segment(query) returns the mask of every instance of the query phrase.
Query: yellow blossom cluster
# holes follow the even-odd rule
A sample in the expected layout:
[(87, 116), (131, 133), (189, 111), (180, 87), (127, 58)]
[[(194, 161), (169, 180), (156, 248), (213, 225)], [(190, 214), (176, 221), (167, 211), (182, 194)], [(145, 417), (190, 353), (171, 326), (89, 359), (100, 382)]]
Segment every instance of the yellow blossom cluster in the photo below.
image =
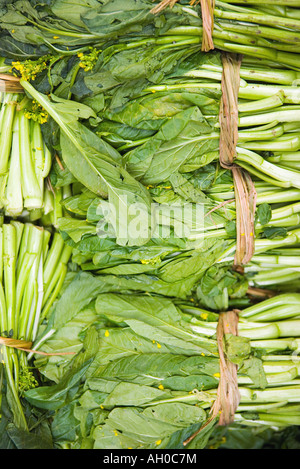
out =
[(41, 72), (48, 67), (47, 57), (43, 57), (36, 60), (32, 60), (28, 59), (23, 62), (17, 61), (12, 61), (12, 67), (11, 72), (15, 75), (20, 76), (23, 80), (30, 81), (35, 80), (37, 74)]
[(42, 124), (46, 122), (48, 118), (48, 114), (44, 108), (38, 103), (34, 100), (33, 99), (30, 103), (30, 107), (29, 107), (24, 110), (24, 114), (27, 119), (31, 119), (38, 122)]
[(89, 48), (90, 52), (89, 54), (85, 54), (81, 52), (76, 55), (79, 57), (80, 61), (79, 66), (85, 70), (83, 71), (89, 71), (93, 69), (98, 59), (99, 53), (102, 51), (91, 47)]

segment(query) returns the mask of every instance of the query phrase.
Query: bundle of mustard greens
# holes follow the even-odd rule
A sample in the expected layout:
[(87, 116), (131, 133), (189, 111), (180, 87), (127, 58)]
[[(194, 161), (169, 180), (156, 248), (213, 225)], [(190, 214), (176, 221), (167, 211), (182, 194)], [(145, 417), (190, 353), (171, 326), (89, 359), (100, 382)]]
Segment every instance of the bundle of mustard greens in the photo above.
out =
[[(299, 320), (300, 298), (298, 293), (282, 294), (240, 310), (238, 316), (234, 309), (222, 314), (222, 323), (226, 330), (223, 352), (233, 368), (225, 380), (222, 355), (218, 348), (220, 321), (220, 315), (196, 306), (192, 303), (155, 295), (110, 292), (110, 285), (82, 271), (66, 289), (54, 308), (50, 326), (42, 331), (40, 337), (40, 349), (51, 355), (58, 347), (63, 351), (77, 353), (68, 357), (38, 356), (35, 365), (52, 384), (25, 391), (25, 397), (34, 406), (54, 414), (51, 433), (58, 448), (81, 449), (205, 449), (221, 420), (226, 420), (234, 410), (233, 430), (259, 427), (262, 432), (271, 427), (281, 429), (300, 424), (299, 412), (300, 398), (299, 373)], [(227, 321), (232, 322), (232, 314), (238, 322), (239, 336), (228, 328)], [(236, 387), (230, 380), (236, 373)], [(76, 310), (71, 300), (76, 296), (76, 302)]]
[(299, 353), (300, 283), (300, 92), (299, 87), (300, 1), (247, 2), (211, 1), (94, 0), (0, 1), (0, 78), (1, 92), (0, 125), (0, 194), (2, 225), (0, 251), (3, 266), (0, 334), (2, 346), (0, 448), (117, 449), (186, 449), (262, 447), (284, 438), (296, 445), (300, 423)]
[[(1, 254), (0, 291), (1, 313), (0, 320), (1, 336), (0, 340), (1, 352), (1, 404), (9, 409), (13, 425), (21, 431), (28, 432), (28, 419), (26, 415), (26, 406), (23, 402), (24, 392), (38, 384), (35, 371), (28, 359), (28, 354), (36, 337), (40, 323), (46, 318), (51, 307), (59, 293), (67, 273), (67, 266), (71, 253), (71, 248), (65, 245), (59, 233), (52, 234), (47, 230), (29, 223), (24, 224), (18, 221), (1, 223), (0, 234)], [(0, 422), (5, 424), (5, 412)]]

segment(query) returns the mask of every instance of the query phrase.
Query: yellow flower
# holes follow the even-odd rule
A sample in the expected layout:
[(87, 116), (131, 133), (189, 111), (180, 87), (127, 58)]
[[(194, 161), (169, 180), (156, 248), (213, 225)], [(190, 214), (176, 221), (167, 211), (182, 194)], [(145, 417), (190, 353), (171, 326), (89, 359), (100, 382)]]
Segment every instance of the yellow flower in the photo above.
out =
[(106, 330), (104, 335), (106, 336), (104, 337), (108, 337), (109, 336), (109, 332), (110, 331)]
[(161, 384), (157, 387), (162, 390), (164, 389), (164, 386)]

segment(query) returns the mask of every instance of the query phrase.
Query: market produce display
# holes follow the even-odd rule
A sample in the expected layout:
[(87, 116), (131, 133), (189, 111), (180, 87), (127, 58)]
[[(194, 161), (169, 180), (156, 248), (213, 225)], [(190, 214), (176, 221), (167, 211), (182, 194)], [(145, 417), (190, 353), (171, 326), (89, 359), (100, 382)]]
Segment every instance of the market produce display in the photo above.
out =
[(248, 446), (258, 433), (271, 436), (300, 427), (300, 162), (300, 60), (300, 2), (296, 0), (257, 1), (83, 0), (75, 3), (70, 0), (0, 2), (0, 157), (0, 199), (2, 214), (0, 248), (1, 429), (0, 448), (117, 449), (202, 449), (224, 446), (224, 432), (248, 432)]

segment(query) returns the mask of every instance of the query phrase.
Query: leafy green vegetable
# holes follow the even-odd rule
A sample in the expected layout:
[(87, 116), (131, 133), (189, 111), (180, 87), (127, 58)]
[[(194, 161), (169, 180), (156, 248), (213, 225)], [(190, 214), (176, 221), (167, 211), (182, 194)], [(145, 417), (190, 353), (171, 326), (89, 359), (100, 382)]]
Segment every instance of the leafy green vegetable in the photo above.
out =
[[(62, 447), (67, 440), (72, 448), (116, 449), (135, 448), (182, 448), (184, 440), (207, 421), (209, 410), (215, 398), (220, 368), (215, 336), (217, 323), (208, 321), (209, 312), (196, 307), (192, 310), (197, 314), (191, 314), (186, 307), (182, 309), (173, 301), (164, 297), (110, 292), (98, 294), (96, 290), (89, 298), (93, 318), (89, 326), (84, 319), (87, 313), (86, 306), (72, 317), (81, 329), (72, 340), (72, 323), (65, 322), (65, 327), (58, 329), (51, 338), (45, 341), (42, 348), (46, 350), (55, 349), (63, 338), (83, 344), (75, 357), (69, 359), (48, 357), (38, 368), (46, 375), (56, 368), (60, 370), (56, 375), (57, 384), (26, 391), (26, 399), (38, 407), (52, 409), (54, 413), (53, 430), (56, 447)], [(274, 356), (275, 342), (264, 326), (272, 324), (283, 328), (284, 321), (257, 323), (251, 319), (240, 324), (240, 336), (226, 336), (226, 354), (238, 365), (238, 377), (241, 400), (235, 424), (241, 426), (250, 421), (259, 426), (259, 419), (266, 421), (271, 418), (280, 423), (280, 409), (284, 409), (285, 422), (289, 421), (288, 415), (296, 404), (293, 397), (290, 404), (286, 403), (288, 392), (297, 393), (298, 385), (288, 381), (291, 377), (294, 365), (281, 355), (279, 342), (277, 360)], [(212, 422), (206, 430), (201, 431), (187, 448), (205, 448), (217, 422)], [(73, 304), (60, 308), (69, 296), (68, 288), (76, 292), (78, 280), (75, 276), (56, 304), (67, 319)], [(249, 309), (249, 313), (270, 308), (276, 316), (274, 306), (267, 300)], [(63, 420), (63, 414), (74, 423), (72, 432), (66, 430)], [(187, 337), (188, 333), (192, 338), (188, 339), (187, 347), (177, 345), (177, 337)], [(192, 344), (201, 343), (211, 347), (215, 344), (214, 349), (202, 351)], [(92, 279), (91, 274), (83, 274), (88, 278)], [(243, 312), (247, 316), (247, 307)], [(260, 332), (265, 329), (265, 336)]]

